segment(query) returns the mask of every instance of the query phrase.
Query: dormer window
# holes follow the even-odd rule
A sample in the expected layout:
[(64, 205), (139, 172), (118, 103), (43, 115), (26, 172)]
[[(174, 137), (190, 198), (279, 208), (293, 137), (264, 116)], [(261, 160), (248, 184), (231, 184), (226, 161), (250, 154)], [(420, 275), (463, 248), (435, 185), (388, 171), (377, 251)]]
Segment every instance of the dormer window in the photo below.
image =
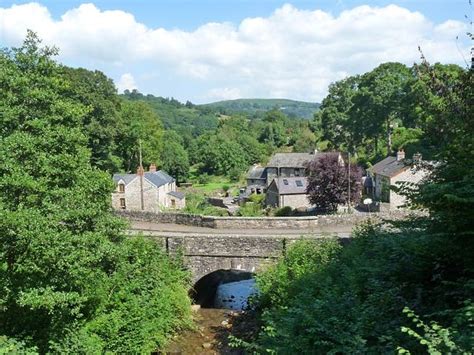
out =
[(120, 184), (119, 182), (118, 187), (120, 193), (124, 193), (125, 191), (125, 184), (121, 183)]

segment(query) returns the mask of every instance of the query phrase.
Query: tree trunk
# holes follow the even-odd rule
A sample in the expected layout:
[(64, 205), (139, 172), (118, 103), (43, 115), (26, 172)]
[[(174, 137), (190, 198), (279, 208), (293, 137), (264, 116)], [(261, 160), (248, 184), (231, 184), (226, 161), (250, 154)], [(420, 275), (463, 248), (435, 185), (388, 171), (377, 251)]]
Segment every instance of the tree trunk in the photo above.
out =
[(387, 128), (387, 154), (390, 155), (392, 151), (392, 133), (391, 120), (389, 119), (387, 119), (386, 130)]

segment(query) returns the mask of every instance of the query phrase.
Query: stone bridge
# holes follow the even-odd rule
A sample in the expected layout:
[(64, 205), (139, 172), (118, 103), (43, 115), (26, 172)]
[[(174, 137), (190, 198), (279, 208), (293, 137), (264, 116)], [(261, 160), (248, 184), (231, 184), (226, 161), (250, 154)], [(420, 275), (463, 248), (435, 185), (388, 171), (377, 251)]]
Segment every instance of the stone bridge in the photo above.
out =
[(207, 275), (220, 270), (232, 270), (253, 273), (257, 271), (267, 263), (272, 261), (284, 254), (289, 245), (302, 238), (319, 240), (331, 238), (348, 238), (348, 233), (341, 234), (312, 236), (288, 235), (260, 235), (198, 234), (185, 234), (148, 231), (139, 231), (144, 235), (162, 245), (169, 254), (183, 253), (185, 264), (192, 273), (194, 284)]

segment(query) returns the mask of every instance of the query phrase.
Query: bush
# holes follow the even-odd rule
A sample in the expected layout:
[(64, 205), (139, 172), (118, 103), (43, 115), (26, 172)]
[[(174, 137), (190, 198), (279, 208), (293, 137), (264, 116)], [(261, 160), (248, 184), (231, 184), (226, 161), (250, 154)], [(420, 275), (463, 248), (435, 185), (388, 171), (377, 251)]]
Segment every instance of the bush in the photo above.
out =
[(290, 206), (286, 206), (276, 210), (274, 213), (274, 215), (278, 217), (291, 216), (294, 214), (292, 209)]
[[(358, 229), (352, 242), (342, 249), (336, 242), (317, 243), (304, 241), (294, 244), (277, 264), (257, 276), (258, 296), (255, 302), (263, 326), (254, 345), (263, 352), (268, 350), (277, 353), (392, 353), (401, 346), (416, 354), (426, 351), (425, 340), (408, 336), (401, 330), (411, 325), (402, 311), (407, 306), (415, 309), (417, 313), (436, 327), (449, 328), (449, 337), (443, 345), (466, 349), (474, 348), (474, 323), (472, 315), (472, 303), (467, 302), (474, 293), (474, 283), (465, 270), (454, 271), (452, 264), (459, 254), (453, 251), (447, 253), (446, 244), (419, 229), (410, 229), (410, 234), (382, 231), (376, 226), (368, 224)], [(434, 345), (439, 344), (439, 336), (428, 330), (426, 334)]]

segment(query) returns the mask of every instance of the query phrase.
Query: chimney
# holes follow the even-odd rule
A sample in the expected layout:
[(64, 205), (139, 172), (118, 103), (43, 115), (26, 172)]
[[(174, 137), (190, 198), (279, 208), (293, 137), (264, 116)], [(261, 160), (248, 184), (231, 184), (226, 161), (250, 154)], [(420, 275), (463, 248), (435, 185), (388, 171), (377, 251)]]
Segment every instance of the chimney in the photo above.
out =
[(403, 149), (401, 149), (397, 152), (396, 159), (398, 161), (405, 159), (405, 153)]
[(422, 159), (422, 155), (418, 152), (414, 154), (413, 155), (413, 162), (420, 162)]
[(139, 176), (143, 176), (144, 174), (144, 170), (142, 166), (139, 166), (137, 169), (137, 175)]
[(149, 172), (156, 172), (157, 168), (156, 164), (152, 163), (153, 164), (150, 164), (149, 168)]

